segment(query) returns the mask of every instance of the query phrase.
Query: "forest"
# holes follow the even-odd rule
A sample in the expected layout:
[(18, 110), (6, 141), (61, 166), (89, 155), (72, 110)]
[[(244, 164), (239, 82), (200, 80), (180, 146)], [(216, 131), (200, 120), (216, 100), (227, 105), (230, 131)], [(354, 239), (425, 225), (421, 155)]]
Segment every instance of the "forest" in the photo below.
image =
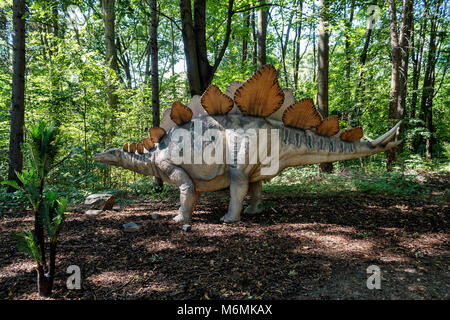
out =
[[(449, 9), (447, 0), (128, 0), (0, 0), (0, 181), (5, 181), (0, 187), (0, 299), (37, 299), (34, 263), (17, 250), (12, 231), (18, 232), (34, 224), (33, 232), (21, 234), (22, 244), (37, 263), (37, 275), (44, 278), (44, 271), (56, 272), (52, 297), (56, 299), (328, 299), (449, 299), (448, 284), (429, 274), (448, 275), (450, 152)], [(179, 209), (178, 190), (163, 181), (93, 161), (94, 154), (142, 140), (152, 127), (159, 127), (163, 114), (177, 100), (186, 105), (192, 97), (201, 96), (212, 83), (223, 92), (235, 81), (244, 81), (268, 63), (276, 68), (280, 87), (291, 89), (296, 101), (310, 97), (323, 118), (338, 115), (340, 128), (362, 127), (365, 139), (375, 139), (402, 120), (398, 135), (402, 142), (397, 148), (363, 158), (287, 169), (263, 186), (262, 215), (249, 216), (236, 225), (217, 224), (218, 218), (226, 212), (229, 192), (203, 193), (193, 215), (192, 232), (184, 232), (167, 218)], [(95, 217), (87, 217), (82, 206), (87, 196), (98, 193), (114, 193), (115, 207)], [(366, 266), (379, 264), (391, 277), (384, 290), (369, 290), (358, 285), (366, 280)], [(67, 290), (65, 270), (70, 265), (82, 265), (83, 281), (82, 290)], [(45, 230), (50, 243), (43, 243), (44, 227), (37, 222), (41, 203), (51, 198), (50, 221)], [(52, 147), (55, 140), (58, 150), (45, 157), (34, 146), (40, 133)], [(34, 161), (45, 161), (38, 183), (27, 189)], [(136, 222), (144, 229), (136, 233), (122, 233), (122, 223)], [(52, 256), (48, 270), (45, 261), (46, 249)], [(151, 212), (157, 212), (163, 217), (152, 222)], [(65, 199), (56, 202), (56, 193)], [(335, 278), (336, 273), (343, 275), (344, 280)]]

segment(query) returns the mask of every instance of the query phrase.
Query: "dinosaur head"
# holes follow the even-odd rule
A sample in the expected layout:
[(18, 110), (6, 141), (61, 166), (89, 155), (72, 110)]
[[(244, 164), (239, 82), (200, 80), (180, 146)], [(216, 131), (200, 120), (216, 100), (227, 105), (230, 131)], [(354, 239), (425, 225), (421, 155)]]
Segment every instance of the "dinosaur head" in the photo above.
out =
[(154, 162), (154, 153), (138, 154), (130, 152), (126, 152), (120, 149), (110, 149), (104, 152), (96, 154), (93, 157), (94, 161), (125, 168), (138, 173), (149, 176), (158, 176), (158, 172), (157, 167)]
[(103, 163), (111, 165), (116, 165), (120, 162), (121, 154), (122, 156), (122, 152), (121, 150), (116, 148), (117, 149), (110, 149), (104, 152), (96, 154), (93, 157), (94, 161)]

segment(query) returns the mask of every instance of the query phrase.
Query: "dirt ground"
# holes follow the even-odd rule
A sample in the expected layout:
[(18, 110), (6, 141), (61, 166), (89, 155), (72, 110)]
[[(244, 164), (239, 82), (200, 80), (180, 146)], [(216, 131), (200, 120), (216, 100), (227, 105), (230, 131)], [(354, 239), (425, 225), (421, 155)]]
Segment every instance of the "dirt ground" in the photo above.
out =
[[(52, 299), (385, 299), (450, 299), (449, 203), (441, 198), (416, 199), (348, 193), (339, 195), (272, 194), (265, 190), (264, 200), (273, 203), (260, 215), (243, 216), (242, 223), (228, 225), (219, 223), (220, 217), (226, 213), (229, 196), (226, 191), (201, 196), (193, 220), (191, 232), (185, 232), (169, 218), (177, 211), (177, 201), (174, 197), (164, 200), (141, 197), (122, 205), (117, 209), (91, 217), (77, 210), (68, 213), (61, 232), (57, 263), (57, 278)], [(36, 294), (36, 272), (30, 259), (16, 249), (11, 233), (32, 225), (30, 212), (13, 211), (0, 214), (0, 299), (39, 299)], [(81, 268), (82, 290), (67, 290), (66, 285), (66, 268), (71, 265), (77, 265)], [(381, 289), (368, 290), (366, 283), (368, 276), (366, 270), (372, 264), (381, 269)], [(142, 226), (141, 232), (123, 233), (122, 224), (134, 222)], [(162, 220), (151, 220), (152, 212), (162, 214)]]

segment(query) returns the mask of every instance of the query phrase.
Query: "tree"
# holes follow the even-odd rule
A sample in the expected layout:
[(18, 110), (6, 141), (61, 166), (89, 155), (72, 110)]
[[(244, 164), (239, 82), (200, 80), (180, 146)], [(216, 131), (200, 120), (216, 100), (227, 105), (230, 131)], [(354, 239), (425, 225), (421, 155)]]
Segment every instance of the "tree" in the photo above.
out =
[[(401, 31), (400, 36), (398, 31), (397, 14), (395, 0), (389, 0), (390, 33), (391, 55), (391, 85), (389, 109), (389, 119), (394, 123), (404, 118), (405, 104), (406, 103), (408, 62), (409, 56), (409, 43), (412, 16), (412, 0), (403, 0), (403, 6)], [(387, 162), (386, 167), (389, 172), (391, 170), (392, 164), (395, 160), (397, 151), (394, 149), (387, 152)]]
[(350, 116), (349, 123), (352, 125), (359, 125), (360, 121), (360, 109), (358, 106), (364, 105), (364, 101), (362, 93), (364, 90), (365, 72), (364, 68), (366, 64), (370, 43), (371, 42), (373, 26), (368, 24), (366, 31), (366, 33), (364, 45), (359, 57), (359, 66), (360, 70), (357, 85), (355, 91), (355, 96), (354, 100), (355, 106), (352, 111)]
[[(351, 61), (350, 35), (352, 27), (354, 14), (354, 9), (355, 5), (354, 0), (350, 0), (350, 15), (348, 19), (345, 13), (345, 52), (346, 68), (345, 72), (346, 76), (346, 87), (345, 98), (347, 104), (351, 104), (351, 66), (352, 68)], [(347, 2), (345, 7), (347, 9)]]
[(191, 0), (180, 0), (180, 10), (182, 25), (182, 35), (186, 60), (187, 70), (191, 96), (200, 95), (204, 92), (211, 82), (214, 75), (226, 51), (230, 37), (231, 31), (231, 24), (233, 13), (233, 8), (234, 0), (228, 0), (228, 7), (226, 27), (226, 31), (223, 43), (218, 55), (213, 65), (209, 64), (206, 40), (206, 0), (194, 0), (194, 20), (192, 14)]
[(105, 33), (106, 59), (107, 63), (110, 67), (120, 77), (120, 72), (118, 64), (117, 51), (116, 44), (115, 21), (116, 17), (115, 12), (115, 0), (101, 0), (102, 10), (104, 23)]
[(300, 54), (301, 44), (302, 29), (303, 11), (303, 1), (301, 0), (299, 2), (299, 7), (298, 11), (299, 17), (298, 26), (295, 30), (295, 34), (293, 50), (294, 52), (293, 57), (294, 65), (293, 78), (294, 86), (294, 90), (297, 90), (298, 86), (299, 67), (301, 58)]
[[(151, 61), (151, 71), (152, 93), (152, 115), (153, 127), (159, 127), (160, 121), (160, 110), (159, 87), (158, 47), (158, 33), (157, 0), (150, 0), (150, 39)], [(161, 178), (155, 178), (155, 186), (158, 190), (162, 190), (162, 186), (163, 184)]]
[[(26, 64), (25, 55), (25, 20), (26, 0), (13, 0), (13, 64), (12, 91), (10, 115), (10, 130), (9, 153), (9, 168), (8, 179), (20, 182), (15, 172), (21, 172), (23, 167), (23, 158), (21, 148), (24, 137), (24, 123), (25, 101), (25, 68)], [(7, 191), (13, 192), (15, 188), (9, 187)]]
[[(258, 10), (257, 34), (258, 44), (258, 67), (260, 68), (266, 64), (266, 49), (267, 27), (267, 9), (265, 6), (261, 6)], [(266, 4), (264, 0), (260, 2), (262, 5)]]
[(250, 12), (251, 30), (251, 39), (253, 43), (253, 53), (252, 57), (253, 69), (255, 70), (257, 69), (258, 59), (258, 50), (257, 37), (256, 22), (255, 15), (255, 11), (253, 8)]
[[(115, 72), (116, 76), (120, 78), (120, 72), (118, 64), (117, 51), (116, 45), (115, 24), (115, 0), (101, 0), (102, 11), (104, 24), (104, 28), (106, 53), (106, 62), (109, 67)], [(107, 76), (107, 88), (106, 92), (107, 96), (107, 103), (111, 110), (117, 109), (118, 97), (116, 93), (114, 92), (116, 89), (110, 76)], [(114, 128), (114, 119), (112, 119), (112, 128)]]
[(432, 154), (434, 142), (434, 135), (435, 131), (433, 123), (433, 103), (435, 79), (436, 55), (437, 21), (442, 0), (436, 0), (435, 3), (434, 13), (431, 21), (429, 43), (428, 57), (425, 71), (421, 104), (421, 118), (425, 124), (425, 128), (427, 129), (428, 133), (425, 140), (426, 144), (426, 159), (429, 160), (432, 158)]
[[(328, 88), (329, 60), (329, 38), (328, 29), (329, 19), (328, 15), (329, 5), (329, 0), (319, 0), (319, 33), (318, 56), (318, 110), (324, 118), (328, 116), (328, 99), (329, 95)], [(334, 169), (332, 163), (324, 163), (320, 165), (320, 170), (329, 173)]]
[[(284, 18), (283, 20), (284, 15), (282, 7), (280, 10), (280, 14), (283, 21), (280, 30), (280, 32), (275, 24), (275, 30), (279, 39), (280, 43), (281, 51), (281, 58), (283, 69), (285, 86), (289, 88), (289, 84), (287, 68), (287, 59), (286, 55), (289, 42), (290, 32), (295, 13), (295, 11), (291, 10), (289, 19), (287, 23), (287, 27), (285, 29)], [(274, 20), (271, 15), (270, 18), (272, 21)], [(267, 32), (267, 22), (266, 24), (266, 34)]]
[(422, 16), (419, 20), (419, 31), (417, 35), (417, 40), (415, 40), (416, 36), (414, 25), (414, 19), (412, 19), (412, 32), (413, 34), (411, 38), (412, 45), (411, 46), (411, 52), (413, 69), (412, 76), (412, 94), (410, 107), (409, 112), (409, 118), (414, 119), (416, 115), (416, 109), (418, 97), (420, 76), (421, 76), (422, 65), (424, 48), (427, 25), (428, 20), (429, 8), (429, 4), (427, 0)]
[(406, 103), (407, 93), (408, 75), (409, 57), (411, 36), (412, 22), (413, 15), (412, 17), (413, 0), (404, 0), (403, 2), (402, 23), (399, 44), (401, 51), (400, 78), (399, 96), (398, 107), (399, 112), (404, 118)]
[[(201, 94), (213, 80), (223, 92), (232, 81), (243, 81), (257, 69), (261, 55), (266, 52), (266, 63), (275, 63), (283, 88), (288, 83), (294, 90), (295, 98), (313, 97), (323, 113), (327, 105), (331, 114), (339, 116), (341, 126), (362, 126), (366, 137), (375, 137), (392, 125), (395, 117), (389, 117), (389, 91), (392, 72), (388, 3), (380, 0), (362, 1), (358, 0), (328, 1), (329, 45), (328, 59), (324, 59), (324, 33), (319, 34), (319, 7), (317, 1), (291, 0), (256, 0), (228, 1), (187, 0), (179, 1), (157, 0), (155, 11), (150, 6), (150, 1), (87, 0), (71, 1), (26, 0), (26, 73), (17, 73), (18, 50), (13, 25), (13, 0), (0, 4), (0, 181), (13, 178), (21, 162), (20, 142), (28, 137), (24, 130), (41, 119), (52, 120), (60, 127), (67, 152), (74, 149), (74, 156), (61, 165), (61, 174), (51, 176), (52, 182), (67, 187), (66, 192), (71, 192), (75, 183), (88, 189), (111, 188), (138, 184), (148, 179), (120, 170), (110, 169), (92, 161), (92, 154), (128, 143), (142, 141), (145, 129), (158, 124), (157, 104), (162, 114), (176, 100), (187, 102), (186, 95)], [(402, 158), (407, 159), (412, 152), (432, 156), (441, 156), (441, 146), (449, 140), (446, 91), (448, 86), (448, 20), (445, 15), (446, 2), (441, 0), (436, 23), (432, 26), (437, 0), (395, 0), (397, 34), (399, 50), (397, 100), (391, 107), (404, 118)], [(156, 50), (152, 50), (151, 15), (154, 11), (157, 15), (157, 37)], [(25, 91), (25, 117), (16, 101), (21, 90)], [(382, 13), (373, 28), (366, 28), (368, 16), (377, 17), (379, 7)], [(259, 16), (263, 12), (267, 12), (267, 26), (258, 31)], [(408, 7), (412, 7), (415, 29), (407, 27)], [(258, 41), (265, 28), (267, 48), (259, 50)], [(18, 81), (26, 75), (25, 88), (19, 89)], [(328, 76), (323, 75), (325, 60), (329, 60)], [(178, 72), (187, 60), (189, 73)], [(320, 62), (320, 79), (316, 78)], [(355, 163), (342, 163), (338, 167)]]
[[(250, 26), (250, 15), (247, 11), (243, 13), (243, 22), (244, 22), (243, 26), (244, 28), (244, 32), (242, 42), (242, 61), (243, 65), (247, 60), (248, 52), (248, 37)], [(248, 7), (250, 6), (246, 5), (246, 9), (250, 8)]]

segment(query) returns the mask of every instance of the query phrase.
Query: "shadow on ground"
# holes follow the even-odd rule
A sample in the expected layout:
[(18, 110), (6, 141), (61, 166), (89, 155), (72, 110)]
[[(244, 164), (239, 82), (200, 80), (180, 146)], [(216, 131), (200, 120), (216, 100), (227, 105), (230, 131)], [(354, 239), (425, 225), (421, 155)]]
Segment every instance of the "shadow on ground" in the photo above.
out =
[[(450, 299), (448, 203), (408, 198), (371, 196), (355, 192), (330, 196), (305, 196), (293, 193), (288, 196), (279, 196), (265, 192), (265, 202), (270, 204), (261, 215), (244, 216), (241, 223), (230, 225), (219, 224), (219, 218), (227, 212), (228, 192), (217, 192), (202, 196), (194, 216), (192, 232), (185, 232), (169, 218), (177, 209), (175, 202), (141, 197), (115, 211), (108, 211), (94, 217), (89, 217), (80, 212), (69, 213), (62, 230), (57, 265), (58, 270), (53, 299), (424, 299)], [(28, 212), (11, 212), (0, 216), (0, 299), (36, 299), (35, 271), (29, 259), (16, 251), (10, 232), (33, 224)], [(82, 290), (67, 290), (65, 284), (68, 275), (64, 272), (69, 265), (79, 265), (82, 273)], [(371, 265), (379, 266), (382, 273), (381, 290), (369, 290), (366, 285), (367, 276), (366, 269)], [(121, 225), (132, 221), (141, 225), (142, 229), (137, 233), (124, 233)], [(152, 212), (159, 212), (163, 219), (151, 220)]]

